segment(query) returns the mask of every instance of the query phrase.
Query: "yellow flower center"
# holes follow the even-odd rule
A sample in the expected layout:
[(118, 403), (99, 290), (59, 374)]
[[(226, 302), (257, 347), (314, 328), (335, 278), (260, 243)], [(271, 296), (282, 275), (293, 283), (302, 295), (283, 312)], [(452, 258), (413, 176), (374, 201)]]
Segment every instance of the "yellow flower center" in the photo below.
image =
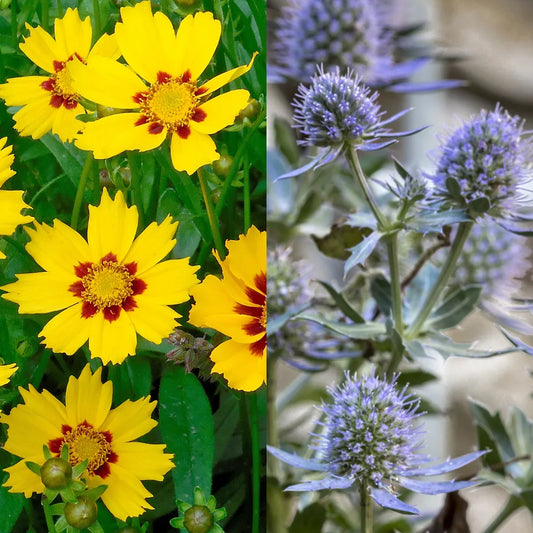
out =
[(67, 68), (65, 67), (56, 72), (53, 77), (54, 81), (54, 88), (53, 93), (61, 96), (66, 99), (78, 96), (72, 88), (71, 83), (71, 78)]
[(262, 309), (262, 311), (260, 319), (260, 323), (262, 327), (266, 330), (267, 318), (267, 308), (266, 301), (265, 299), (265, 303)]
[(98, 469), (104, 465), (112, 452), (110, 443), (105, 434), (97, 431), (88, 425), (81, 424), (66, 433), (63, 441), (63, 445), (68, 445), (69, 453), (69, 462), (74, 466), (88, 459), (88, 470), (90, 474), (94, 474)]
[(124, 265), (111, 261), (103, 261), (97, 264), (91, 265), (86, 275), (82, 278), (82, 282), (84, 289), (81, 295), (84, 300), (90, 303), (100, 310), (106, 308), (122, 304), (126, 298), (133, 294), (133, 280), (135, 279)]

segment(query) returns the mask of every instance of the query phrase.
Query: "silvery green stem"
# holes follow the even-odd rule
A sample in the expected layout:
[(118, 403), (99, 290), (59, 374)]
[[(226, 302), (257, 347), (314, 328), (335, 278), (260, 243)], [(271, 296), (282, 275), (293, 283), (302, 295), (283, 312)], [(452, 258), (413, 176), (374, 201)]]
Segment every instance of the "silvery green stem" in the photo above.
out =
[(424, 303), (417, 316), (410, 327), (407, 332), (407, 336), (414, 339), (420, 331), (432, 311), (442, 292), (446, 286), (450, 277), (453, 273), (465, 243), (470, 233), (474, 223), (473, 221), (459, 223), (456, 236), (454, 240), (445, 264), (442, 269), (438, 278), (434, 286), (427, 299)]
[(502, 510), (498, 515), (484, 531), (484, 533), (492, 533), (496, 532), (501, 525), (514, 511), (518, 509), (521, 505), (517, 498), (511, 496)]
[(360, 512), (361, 518), (361, 525), (360, 529), (361, 533), (373, 533), (373, 514), (372, 499), (369, 491), (367, 482), (363, 482), (360, 490), (361, 508)]

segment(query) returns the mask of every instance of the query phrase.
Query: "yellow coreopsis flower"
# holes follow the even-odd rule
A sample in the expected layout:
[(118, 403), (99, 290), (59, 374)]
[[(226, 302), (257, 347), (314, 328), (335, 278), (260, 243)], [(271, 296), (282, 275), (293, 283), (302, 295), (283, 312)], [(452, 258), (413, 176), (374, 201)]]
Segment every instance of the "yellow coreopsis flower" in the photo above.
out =
[(186, 16), (175, 33), (169, 18), (159, 12), (152, 14), (150, 2), (144, 1), (133, 6), (120, 8), (122, 22), (116, 24), (115, 36), (122, 55), (129, 66), (101, 57), (89, 58), (86, 65), (74, 61), (70, 68), (73, 79), (73, 88), (89, 100), (121, 111), (87, 124), (82, 134), (75, 143), (80, 149), (93, 151), (96, 159), (108, 158), (127, 150), (147, 151), (156, 148), (170, 135), (172, 161), (175, 168), (192, 174), (201, 166), (219, 159), (215, 144), (210, 136), (233, 123), (237, 115), (248, 104), (249, 94), (247, 90), (233, 90), (208, 100), (214, 91), (245, 73), (251, 68), (253, 61), (223, 73), (202, 84), (198, 80), (209, 63), (217, 47), (221, 32), (221, 24), (209, 11)]
[(138, 223), (138, 212), (135, 206), (128, 208), (121, 191), (112, 200), (104, 188), (100, 206), (89, 206), (88, 237), (86, 241), (73, 229), (56, 219), (51, 227), (45, 224), (35, 223), (35, 229), (26, 229), (32, 240), (25, 247), (35, 260), (45, 271), (17, 275), (18, 281), (2, 287), (7, 293), (2, 295), (5, 299), (18, 303), (20, 313), (45, 313), (63, 310), (46, 324), (40, 333), (46, 346), (56, 352), (72, 354), (89, 339), (89, 347), (92, 357), (99, 357), (105, 363), (120, 363), (129, 355), (135, 354), (138, 334), (152, 342), (159, 343), (172, 332), (180, 315), (168, 306), (188, 301), (188, 290), (198, 282), (195, 273), (198, 267), (189, 266), (189, 258), (161, 261), (172, 249), (176, 242), (174, 238), (178, 223), (172, 222), (170, 215), (160, 224), (153, 222), (135, 239)]
[(17, 370), (17, 366), (13, 363), (14, 364), (10, 364), (0, 365), (0, 386), (2, 386), (8, 383), (12, 374)]
[(70, 377), (66, 390), (65, 405), (45, 389), (41, 394), (30, 384), (28, 390), (18, 387), (25, 402), (13, 408), (10, 413), (0, 415), (0, 422), (8, 425), (7, 440), (3, 449), (21, 458), (18, 463), (5, 469), (10, 475), (4, 486), (10, 487), (9, 492), (22, 493), (27, 497), (44, 491), (44, 486), (39, 476), (26, 466), (25, 461), (43, 464), (45, 460), (42, 446), (47, 446), (53, 454), (59, 456), (63, 445), (68, 445), (70, 463), (74, 466), (88, 459), (87, 469), (83, 475), (89, 487), (108, 485), (101, 499), (112, 514), (120, 520), (140, 515), (147, 509), (154, 508), (145, 500), (153, 495), (142, 485), (142, 480), (162, 480), (164, 475), (173, 467), (172, 454), (163, 453), (165, 446), (134, 441), (154, 428), (158, 424), (150, 417), (157, 403), (146, 397), (133, 401), (126, 401), (115, 409), (111, 409), (113, 388), (112, 382), (101, 383), (101, 367), (93, 375), (88, 364), (78, 378)]
[(189, 322), (195, 326), (214, 328), (231, 338), (217, 346), (210, 356), (215, 364), (211, 372), (223, 374), (231, 388), (247, 391), (257, 390), (266, 380), (266, 232), (262, 232), (252, 226), (245, 235), (241, 235), (238, 240), (225, 241), (229, 253), (223, 261), (215, 254), (222, 269), (223, 279), (210, 275), (198, 286), (190, 291), (196, 302), (190, 313)]
[[(15, 230), (18, 225), (27, 223), (33, 220), (31, 216), (21, 214), (21, 209), (30, 207), (22, 200), (23, 191), (7, 191), (2, 190), (0, 193), (0, 235), (11, 235)], [(0, 187), (2, 187), (7, 180), (15, 174), (11, 167), (14, 159), (12, 152), (12, 148), (10, 145), (6, 146), (6, 137), (0, 140)], [(5, 258), (5, 254), (0, 251), (0, 259)]]
[(62, 19), (54, 19), (55, 39), (42, 28), (26, 25), (29, 35), (20, 46), (23, 53), (35, 64), (49, 74), (45, 76), (28, 76), (8, 79), (7, 83), (0, 85), (0, 98), (4, 99), (9, 106), (24, 106), (14, 114), (15, 127), (20, 134), (38, 139), (50, 131), (57, 134), (63, 142), (72, 140), (84, 124), (75, 118), (86, 110), (79, 102), (79, 95), (72, 89), (68, 66), (74, 58), (84, 61), (100, 54), (117, 59), (119, 54), (114, 38), (108, 35), (103, 35), (91, 50), (92, 32), (91, 23), (88, 17), (82, 21), (76, 9), (68, 8)]

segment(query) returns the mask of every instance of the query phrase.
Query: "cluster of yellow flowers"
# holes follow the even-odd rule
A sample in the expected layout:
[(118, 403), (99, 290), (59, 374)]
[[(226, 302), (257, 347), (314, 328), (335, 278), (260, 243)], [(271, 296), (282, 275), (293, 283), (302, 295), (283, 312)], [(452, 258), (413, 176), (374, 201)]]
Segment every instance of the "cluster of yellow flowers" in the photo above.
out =
[[(210, 274), (201, 284), (195, 274), (199, 267), (190, 265), (190, 258), (164, 260), (176, 244), (175, 235), (178, 225), (169, 215), (159, 224), (153, 221), (138, 235), (138, 207), (128, 205), (121, 191), (112, 196), (104, 188), (99, 206), (89, 206), (87, 238), (56, 218), (51, 226), (37, 221), (27, 214), (22, 191), (0, 191), (0, 235), (11, 235), (18, 225), (33, 222), (26, 249), (43, 271), (17, 274), (17, 280), (2, 287), (2, 297), (19, 305), (19, 313), (55, 313), (39, 334), (44, 345), (55, 352), (73, 355), (87, 342), (91, 356), (105, 364), (119, 364), (137, 352), (137, 335), (158, 344), (174, 330), (180, 315), (170, 306), (196, 299), (189, 317), (191, 325), (217, 329), (229, 338), (212, 351), (213, 372), (223, 374), (232, 388), (251, 392), (266, 382), (266, 233), (252, 227), (237, 240), (227, 242), (227, 258), (216, 257), (222, 270), (222, 280)], [(73, 141), (78, 148), (93, 152), (95, 158), (107, 158), (128, 150), (151, 151), (169, 138), (173, 167), (191, 174), (220, 157), (210, 136), (231, 124), (250, 99), (247, 90), (233, 90), (211, 98), (214, 91), (250, 70), (253, 62), (225, 72), (203, 83), (198, 80), (208, 65), (220, 39), (221, 25), (208, 11), (186, 16), (176, 32), (165, 14), (152, 12), (149, 0), (130, 7), (123, 7), (113, 35), (104, 35), (93, 45), (90, 18), (81, 19), (76, 9), (68, 9), (62, 19), (55, 19), (54, 38), (41, 28), (27, 26), (30, 34), (20, 46), (25, 55), (48, 74), (10, 79), (0, 86), (0, 96), (10, 106), (23, 106), (13, 115), (18, 133), (38, 139), (51, 130), (64, 142)], [(26, 466), (27, 461), (43, 464), (43, 444), (58, 456), (67, 443), (75, 465), (89, 459), (85, 475), (88, 486), (108, 485), (101, 499), (118, 519), (136, 516), (151, 508), (142, 480), (160, 480), (172, 467), (172, 454), (164, 453), (164, 445), (133, 442), (157, 425), (151, 416), (156, 404), (147, 397), (111, 409), (113, 383), (101, 381), (101, 366), (94, 373), (87, 364), (78, 378), (70, 376), (64, 404), (46, 391), (18, 387), (24, 402), (0, 417), (0, 421), (9, 427), (5, 449), (22, 459), (7, 470), (9, 490), (29, 495), (45, 490), (40, 477)], [(14, 174), (12, 149), (0, 139), (0, 186)], [(0, 366), (0, 385), (6, 384), (16, 368), (15, 364)], [(82, 113), (95, 120), (78, 120)]]

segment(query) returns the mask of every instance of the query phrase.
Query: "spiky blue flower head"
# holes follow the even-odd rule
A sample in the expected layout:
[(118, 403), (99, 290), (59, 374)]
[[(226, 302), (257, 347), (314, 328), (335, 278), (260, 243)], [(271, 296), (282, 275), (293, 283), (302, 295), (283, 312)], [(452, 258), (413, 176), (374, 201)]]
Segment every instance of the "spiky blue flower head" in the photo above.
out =
[(464, 123), (447, 137), (440, 146), (436, 172), (430, 178), (434, 180), (442, 196), (453, 206), (466, 208), (474, 218), (479, 215), (487, 212), (495, 216), (503, 216), (513, 211), (520, 203), (521, 190), (531, 178), (531, 170), (530, 157), (532, 152), (530, 138), (523, 133), (524, 120), (517, 116), (512, 116), (498, 105), (494, 111), (483, 110)]
[(414, 421), (418, 416), (419, 401), (397, 387), (395, 377), (390, 383), (377, 377), (373, 369), (369, 375), (359, 377), (346, 374), (346, 380), (342, 385), (328, 388), (333, 402), (322, 404), (322, 410), (326, 417), (325, 432), (321, 437), (320, 447), (324, 450), (329, 469), (333, 475), (371, 483), (392, 491), (397, 473), (407, 469), (416, 458), (423, 431)]
[(366, 141), (374, 139), (379, 132), (382, 113), (377, 102), (378, 94), (361, 83), (360, 78), (351, 71), (342, 76), (338, 68), (331, 72), (327, 72), (318, 67), (316, 74), (312, 77), (310, 87), (300, 85), (293, 104), (295, 109), (294, 116), (295, 127), (300, 131), (302, 137), (300, 144), (325, 147), (336, 147), (346, 143), (354, 145), (364, 145)]
[(275, 41), (274, 48), (282, 76), (306, 82), (314, 74), (316, 66), (322, 64), (326, 71), (335, 66), (340, 67), (343, 72), (349, 69), (354, 70), (368, 82), (374, 81), (384, 69), (385, 65), (392, 66), (394, 52), (393, 33), (387, 28), (388, 15), (392, 2), (388, 1), (362, 0), (291, 0), (289, 4), (282, 12)]
[(270, 454), (293, 466), (328, 473), (322, 480), (306, 481), (287, 487), (288, 491), (313, 491), (325, 489), (346, 489), (356, 485), (360, 489), (365, 489), (377, 503), (386, 508), (406, 513), (419, 514), (416, 508), (402, 501), (396, 496), (399, 487), (425, 494), (437, 494), (450, 492), (475, 485), (473, 481), (428, 481), (415, 478), (436, 475), (452, 471), (473, 461), (487, 452), (474, 452), (434, 465), (427, 466), (429, 459), (418, 452), (424, 431), (422, 425), (417, 423), (419, 400), (408, 394), (405, 387), (400, 389), (397, 384), (398, 375), (390, 381), (377, 377), (373, 368), (370, 374), (359, 376), (346, 373), (344, 383), (328, 389), (333, 401), (324, 403), (321, 408), (325, 416), (323, 424), (325, 430), (319, 437), (319, 444), (314, 448), (319, 452), (316, 459), (306, 459), (269, 446)]

